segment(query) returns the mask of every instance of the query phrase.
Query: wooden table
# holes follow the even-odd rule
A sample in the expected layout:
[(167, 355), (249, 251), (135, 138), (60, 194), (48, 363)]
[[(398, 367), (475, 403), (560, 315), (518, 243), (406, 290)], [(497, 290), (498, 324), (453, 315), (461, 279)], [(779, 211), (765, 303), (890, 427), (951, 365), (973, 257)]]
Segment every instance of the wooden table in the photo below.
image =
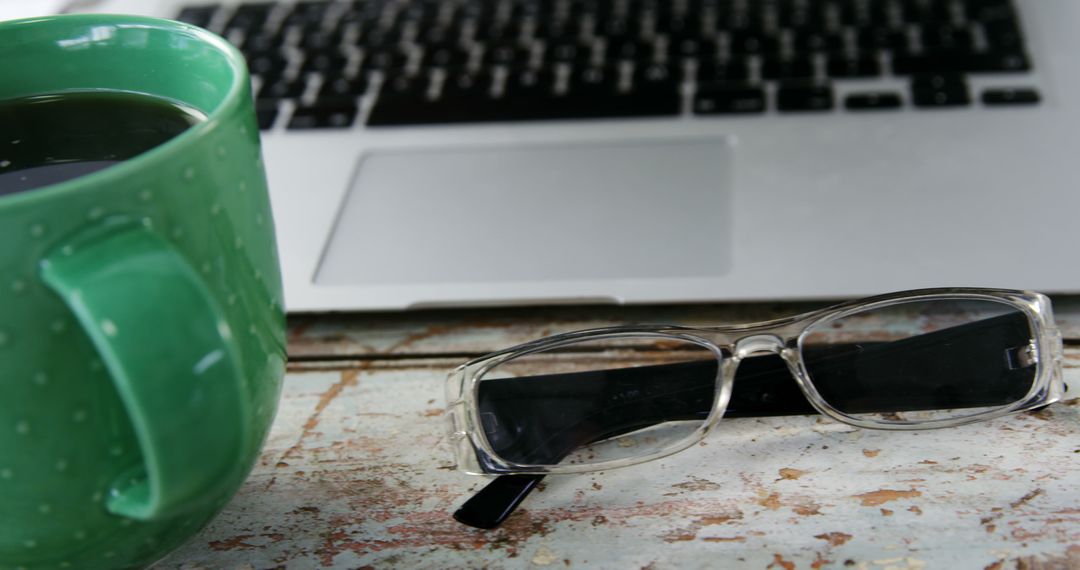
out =
[(484, 567), (751, 568), (785, 570), (834, 567), (879, 570), (935, 568), (1022, 569), (1080, 569), (1080, 366), (1080, 299), (1056, 299), (1055, 308), (1066, 342), (1066, 381), (1073, 385), (1070, 400), (1044, 410), (957, 428), (919, 432), (885, 432), (855, 429), (817, 416), (729, 420), (699, 446), (654, 463), (604, 473), (550, 477), (499, 530), (484, 531), (463, 527), (449, 513), (487, 480), (455, 472), (444, 434), (444, 378), (449, 369), (472, 356), (553, 333), (602, 325), (659, 322), (699, 325), (763, 320), (809, 309), (811, 304), (754, 304), (657, 307), (578, 307), (296, 317), (289, 322), (290, 365), (277, 418), (259, 464), (236, 498), (206, 530), (155, 568), (473, 568)]

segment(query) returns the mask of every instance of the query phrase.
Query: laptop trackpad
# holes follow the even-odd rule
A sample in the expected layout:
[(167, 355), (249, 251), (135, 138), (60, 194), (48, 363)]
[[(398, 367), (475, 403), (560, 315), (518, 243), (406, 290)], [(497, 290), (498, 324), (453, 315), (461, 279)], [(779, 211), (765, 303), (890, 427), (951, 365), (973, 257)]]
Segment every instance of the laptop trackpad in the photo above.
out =
[(732, 144), (726, 138), (460, 148), (369, 152), (362, 158), (314, 281), (326, 285), (399, 285), (412, 284), (715, 277), (727, 273), (731, 260)]

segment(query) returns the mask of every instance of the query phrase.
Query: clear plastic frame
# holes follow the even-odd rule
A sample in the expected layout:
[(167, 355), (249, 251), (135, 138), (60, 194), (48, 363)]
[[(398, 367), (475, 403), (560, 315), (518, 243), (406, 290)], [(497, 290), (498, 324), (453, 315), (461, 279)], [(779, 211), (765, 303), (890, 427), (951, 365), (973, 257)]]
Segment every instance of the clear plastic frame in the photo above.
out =
[[(685, 449), (704, 439), (728, 412), (740, 364), (762, 355), (778, 355), (786, 365), (786, 382), (794, 382), (809, 408), (842, 423), (870, 429), (905, 430), (951, 427), (1039, 407), (1058, 401), (1065, 390), (1061, 374), (1062, 344), (1047, 296), (1032, 292), (992, 289), (954, 288), (901, 292), (854, 301), (779, 320), (727, 326), (695, 327), (657, 325), (599, 328), (548, 337), (474, 359), (453, 370), (447, 381), (447, 415), (458, 468), (469, 473), (490, 475), (576, 473), (604, 470), (647, 462)], [(638, 341), (687, 349), (715, 360), (706, 383), (698, 387), (709, 390), (707, 401), (699, 389), (693, 424), (647, 448), (611, 458), (601, 457), (580, 463), (555, 461), (562, 455), (541, 462), (513, 461), (494, 447), (481, 415), (480, 389), (493, 370), (507, 370), (512, 364), (528, 359), (532, 368), (544, 366), (542, 356), (567, 347), (631, 345)], [(849, 332), (862, 318), (882, 320), (915, 308), (951, 309), (959, 321), (936, 332), (930, 323), (908, 322), (920, 327), (916, 333), (881, 339), (881, 332), (891, 328), (873, 321), (866, 334)], [(911, 403), (912, 413), (877, 412), (875, 402), (897, 398), (918, 375), (934, 377), (932, 401)], [(971, 380), (986, 370), (1007, 378), (1009, 382)], [(825, 344), (832, 333), (849, 339), (845, 345)], [(532, 376), (541, 381), (553, 375)]]

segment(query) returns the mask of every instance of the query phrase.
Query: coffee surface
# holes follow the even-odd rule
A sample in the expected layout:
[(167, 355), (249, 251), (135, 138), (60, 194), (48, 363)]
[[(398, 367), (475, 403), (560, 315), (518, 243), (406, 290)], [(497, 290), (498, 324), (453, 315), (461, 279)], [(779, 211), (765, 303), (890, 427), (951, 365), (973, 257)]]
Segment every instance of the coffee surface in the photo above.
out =
[(86, 91), (39, 95), (0, 101), (0, 197), (57, 183), (100, 170), (136, 156), (165, 142), (206, 118), (201, 112), (173, 101), (139, 93)]

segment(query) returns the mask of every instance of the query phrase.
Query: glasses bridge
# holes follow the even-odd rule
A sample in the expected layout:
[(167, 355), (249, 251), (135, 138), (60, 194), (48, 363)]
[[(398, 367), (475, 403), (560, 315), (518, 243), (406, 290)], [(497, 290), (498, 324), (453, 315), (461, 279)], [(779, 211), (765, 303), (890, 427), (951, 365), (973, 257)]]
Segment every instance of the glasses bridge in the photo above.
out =
[(733, 353), (735, 358), (740, 360), (749, 357), (769, 355), (783, 355), (786, 346), (784, 340), (777, 336), (772, 334), (756, 334), (738, 339), (735, 344)]

